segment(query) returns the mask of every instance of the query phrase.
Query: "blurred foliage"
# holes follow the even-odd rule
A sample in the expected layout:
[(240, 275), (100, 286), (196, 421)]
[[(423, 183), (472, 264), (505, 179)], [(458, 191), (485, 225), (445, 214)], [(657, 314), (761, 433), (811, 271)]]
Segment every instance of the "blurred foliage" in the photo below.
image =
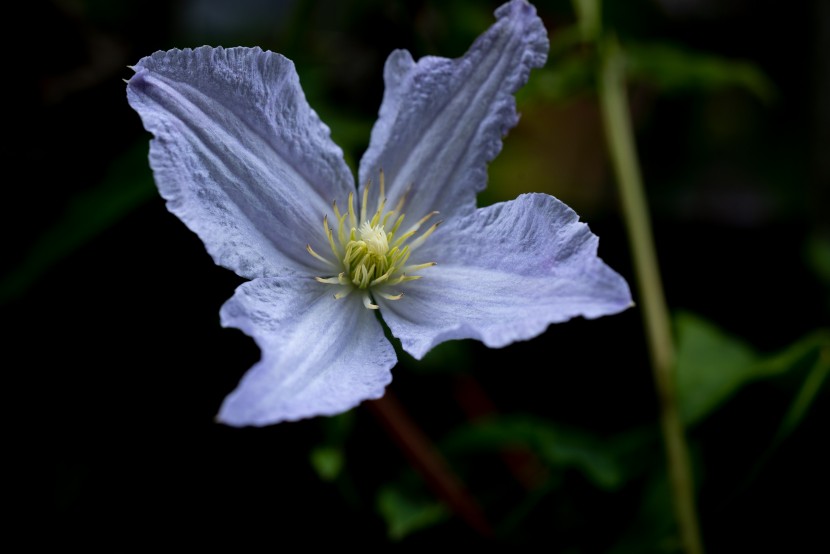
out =
[[(575, 478), (569, 469), (575, 470), (598, 490), (610, 494), (620, 489), (638, 489), (641, 502), (639, 509), (621, 517), (627, 522), (609, 553), (620, 554), (644, 552), (675, 553), (680, 551), (671, 514), (671, 501), (662, 457), (658, 455), (660, 439), (657, 426), (631, 429), (611, 437), (601, 437), (557, 423), (525, 415), (502, 414), (460, 425), (438, 442), (442, 452), (463, 477), (470, 478), (469, 473), (479, 461), (489, 456), (505, 456), (512, 464), (515, 478), (531, 487), (527, 497), (505, 516), (498, 526), (501, 538), (508, 541), (544, 501), (570, 487), (565, 484)], [(743, 480), (724, 495), (733, 494), (756, 478), (775, 447), (796, 428), (825, 384), (830, 368), (830, 330), (819, 330), (776, 354), (761, 355), (741, 341), (724, 333), (711, 323), (696, 315), (681, 311), (674, 320), (678, 339), (678, 363), (677, 384), (682, 413), (687, 425), (694, 426), (713, 414), (749, 385), (760, 380), (791, 374), (793, 378), (785, 385), (792, 400), (789, 410), (778, 415), (779, 429), (766, 429), (768, 439), (764, 457), (748, 468)], [(406, 479), (386, 483), (379, 493), (379, 503), (391, 537), (398, 540), (446, 520), (446, 512), (439, 518), (436, 503), (426, 500), (428, 492), (408, 473)], [(479, 496), (492, 501), (501, 494), (492, 483)]]
[(608, 551), (607, 554), (680, 554), (682, 550), (678, 539), (671, 507), (671, 502), (668, 478), (664, 467), (657, 467), (646, 479), (639, 494), (639, 503), (633, 512), (633, 516), (619, 538)]
[(774, 86), (763, 72), (754, 64), (744, 61), (727, 60), (709, 53), (696, 52), (676, 45), (665, 43), (640, 43), (625, 45), (628, 73), (632, 79), (648, 83), (662, 93), (709, 93), (718, 89), (734, 87), (748, 92), (765, 102), (773, 102), (775, 95)]
[(344, 464), (344, 454), (342, 450), (338, 448), (320, 446), (313, 449), (310, 454), (310, 462), (321, 479), (325, 481), (333, 481), (339, 476)]
[(830, 351), (830, 329), (820, 330), (791, 345), (783, 351), (773, 355), (759, 355), (743, 342), (724, 333), (711, 323), (689, 313), (681, 313), (676, 316), (675, 325), (678, 341), (677, 364), (677, 386), (682, 417), (687, 426), (693, 426), (725, 402), (741, 388), (756, 380), (780, 375), (805, 367), (810, 368), (826, 366), (828, 361), (820, 362)]
[(399, 363), (410, 371), (427, 373), (436, 372), (451, 374), (468, 373), (472, 368), (472, 358), (470, 350), (470, 341), (464, 340), (455, 340), (442, 343), (431, 350), (420, 360), (416, 360), (400, 348), (396, 342), (396, 351), (398, 355)]
[(830, 235), (826, 235), (815, 233), (805, 240), (804, 252), (806, 263), (821, 282), (823, 286), (824, 300), (827, 311), (830, 312)]
[(35, 242), (19, 266), (0, 278), (0, 304), (7, 302), (23, 294), (49, 269), (122, 219), (134, 209), (157, 195), (147, 161), (147, 145), (145, 141), (140, 141), (112, 163), (106, 176), (102, 182), (88, 191), (78, 195), (67, 205), (61, 218), (50, 225)]
[(605, 441), (586, 432), (527, 416), (513, 416), (505, 414), (500, 417), (463, 426), (455, 430), (442, 440), (443, 449), (450, 457), (475, 454), (492, 453), (517, 448), (523, 448), (534, 454), (548, 470), (559, 470), (571, 467), (579, 471), (597, 487), (610, 490), (620, 487), (632, 473), (625, 462), (633, 462), (626, 454), (654, 438), (651, 434), (636, 430)]
[(411, 494), (406, 494), (399, 486), (387, 485), (378, 492), (377, 504), (378, 510), (387, 523), (389, 538), (397, 541), (416, 531), (441, 523), (449, 517), (449, 512), (445, 505), (423, 493), (418, 496)]
[(320, 478), (325, 481), (334, 481), (341, 476), (345, 462), (345, 446), (352, 432), (354, 424), (354, 416), (351, 412), (346, 413), (324, 419), (324, 437), (320, 444), (311, 449), (309, 460), (312, 466)]

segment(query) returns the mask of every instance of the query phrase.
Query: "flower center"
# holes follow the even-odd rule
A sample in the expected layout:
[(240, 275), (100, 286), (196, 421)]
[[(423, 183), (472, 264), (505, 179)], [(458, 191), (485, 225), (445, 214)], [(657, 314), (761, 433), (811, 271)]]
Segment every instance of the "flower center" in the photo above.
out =
[(364, 221), (360, 226), (357, 233), (357, 240), (351, 240), (346, 244), (344, 262), (349, 268), (349, 277), (353, 284), (359, 288), (366, 289), (378, 278), (384, 275), (395, 264), (395, 259), (390, 254), (387, 235), (382, 225), (373, 225), (368, 221)]
[(360, 236), (371, 254), (379, 256), (385, 256), (389, 249), (387, 237), (383, 227), (378, 225), (373, 226), (368, 222), (364, 222), (359, 229)]
[(438, 213), (432, 212), (407, 229), (401, 230), (405, 216), (402, 211), (405, 203), (404, 198), (391, 210), (385, 210), (384, 177), (382, 170), (380, 176), (380, 190), (377, 209), (371, 217), (368, 212), (368, 202), (371, 182), (364, 189), (359, 214), (355, 207), (354, 194), (350, 193), (348, 200), (348, 210), (341, 214), (336, 204), (332, 206), (337, 223), (336, 230), (329, 227), (328, 216), (323, 217), (324, 232), (331, 248), (331, 257), (318, 255), (308, 244), (307, 249), (311, 255), (339, 271), (336, 276), (316, 277), (319, 282), (338, 286), (342, 288), (334, 295), (338, 300), (356, 290), (362, 292), (364, 305), (370, 309), (378, 309), (371, 295), (377, 295), (389, 300), (399, 300), (404, 293), (390, 293), (388, 289), (422, 276), (412, 274), (424, 268), (434, 266), (435, 262), (412, 265), (407, 264), (411, 254), (434, 232), (440, 222), (435, 223), (415, 238), (425, 222)]

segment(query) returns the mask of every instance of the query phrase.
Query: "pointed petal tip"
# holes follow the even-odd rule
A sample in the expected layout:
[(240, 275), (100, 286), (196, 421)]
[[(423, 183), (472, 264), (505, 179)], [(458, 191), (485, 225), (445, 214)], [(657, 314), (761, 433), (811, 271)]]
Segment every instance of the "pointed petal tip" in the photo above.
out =
[[(383, 165), (387, 174), (387, 194), (392, 204), (407, 197), (407, 216), (419, 217), (436, 209), (448, 216), (472, 211), (475, 207), (475, 195), (486, 187), (487, 177), (486, 165), (501, 151), (502, 139), (518, 121), (514, 95), (527, 81), (531, 70), (545, 65), (549, 48), (548, 34), (534, 7), (523, 0), (514, 0), (503, 5), (495, 11), (496, 20), (473, 44), (461, 58), (451, 59), (427, 55), (416, 62), (406, 50), (391, 53), (384, 68), (385, 91), (378, 121), (373, 128), (369, 147), (359, 163), (359, 182), (364, 182)], [(414, 186), (411, 198), (406, 195), (409, 186)]]

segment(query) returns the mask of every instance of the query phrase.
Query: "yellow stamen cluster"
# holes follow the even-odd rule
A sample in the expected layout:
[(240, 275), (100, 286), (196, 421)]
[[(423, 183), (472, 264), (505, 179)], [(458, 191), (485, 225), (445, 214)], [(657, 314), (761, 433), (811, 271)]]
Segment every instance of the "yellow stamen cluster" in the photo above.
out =
[(405, 194), (392, 210), (386, 211), (384, 176), (381, 170), (379, 200), (376, 212), (370, 217), (368, 211), (370, 183), (364, 188), (359, 213), (355, 209), (354, 193), (349, 194), (347, 211), (341, 214), (335, 202), (332, 210), (337, 221), (336, 231), (329, 226), (328, 215), (323, 217), (323, 228), (335, 261), (318, 254), (307, 244), (307, 250), (312, 256), (341, 271), (334, 277), (316, 277), (319, 282), (343, 287), (334, 296), (339, 299), (356, 290), (362, 292), (364, 305), (370, 309), (378, 309), (371, 295), (377, 295), (389, 300), (399, 300), (403, 293), (392, 294), (383, 289), (422, 277), (411, 273), (433, 266), (435, 262), (407, 266), (411, 253), (422, 244), (435, 230), (440, 222), (435, 223), (414, 240), (409, 241), (436, 212), (429, 213), (408, 229), (401, 231), (404, 215)]

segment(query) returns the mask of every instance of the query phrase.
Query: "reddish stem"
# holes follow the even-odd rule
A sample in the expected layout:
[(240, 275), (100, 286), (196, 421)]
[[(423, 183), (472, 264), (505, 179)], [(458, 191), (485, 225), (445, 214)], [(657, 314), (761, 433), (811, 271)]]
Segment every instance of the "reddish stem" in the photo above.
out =
[(383, 398), (367, 403), (375, 416), (383, 425), (410, 462), (437, 496), (455, 513), (460, 517), (475, 531), (483, 537), (491, 537), (495, 534), (477, 503), (470, 495), (434, 445), (409, 416), (405, 409), (388, 389)]

